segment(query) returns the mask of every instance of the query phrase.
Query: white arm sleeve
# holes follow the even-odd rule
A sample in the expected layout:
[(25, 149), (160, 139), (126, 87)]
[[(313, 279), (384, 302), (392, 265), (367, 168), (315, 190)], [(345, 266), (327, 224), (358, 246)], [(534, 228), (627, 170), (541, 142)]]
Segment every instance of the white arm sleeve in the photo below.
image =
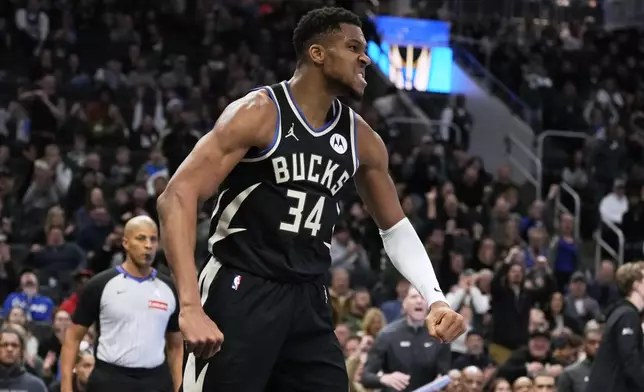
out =
[(415, 230), (407, 218), (405, 218), (388, 229), (380, 232), (384, 246), (385, 251), (398, 271), (413, 285), (428, 302), (430, 306), (434, 303), (439, 301), (447, 302), (445, 297), (441, 290), (434, 270), (425, 248), (419, 238)]

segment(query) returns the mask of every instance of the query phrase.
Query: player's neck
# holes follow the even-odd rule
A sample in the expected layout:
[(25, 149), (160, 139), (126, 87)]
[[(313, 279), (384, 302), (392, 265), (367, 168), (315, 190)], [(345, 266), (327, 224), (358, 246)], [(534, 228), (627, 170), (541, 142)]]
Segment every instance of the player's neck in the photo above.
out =
[(130, 275), (137, 278), (145, 278), (151, 275), (153, 271), (153, 267), (149, 265), (141, 267), (137, 266), (135, 263), (128, 259), (126, 259), (121, 265), (124, 270)]
[(643, 308), (644, 310), (644, 300), (641, 296), (636, 293), (633, 293), (627, 297), (627, 300), (633, 304), (638, 310), (638, 311), (642, 311)]
[(303, 67), (296, 70), (292, 77), (288, 82), (290, 90), (296, 103), (301, 110), (308, 121), (314, 126), (321, 126), (326, 122), (326, 118), (329, 111), (336, 96), (332, 93), (328, 91), (328, 87), (322, 77), (314, 72)]

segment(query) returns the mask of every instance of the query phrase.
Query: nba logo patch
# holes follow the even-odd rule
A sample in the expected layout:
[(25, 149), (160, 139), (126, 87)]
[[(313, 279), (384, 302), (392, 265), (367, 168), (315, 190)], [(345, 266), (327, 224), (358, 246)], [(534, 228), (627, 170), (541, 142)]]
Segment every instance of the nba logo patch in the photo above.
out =
[(234, 280), (233, 278), (232, 289), (234, 290), (238, 290), (239, 287), (242, 279), (241, 275), (235, 275)]

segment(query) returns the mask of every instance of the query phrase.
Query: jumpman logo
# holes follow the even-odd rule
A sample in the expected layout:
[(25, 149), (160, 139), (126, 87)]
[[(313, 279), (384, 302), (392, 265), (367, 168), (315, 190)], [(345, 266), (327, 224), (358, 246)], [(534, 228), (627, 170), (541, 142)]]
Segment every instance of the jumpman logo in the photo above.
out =
[(291, 137), (295, 138), (296, 141), (299, 141), (298, 137), (294, 134), (294, 124), (291, 124), (291, 126), (288, 132), (285, 137), (286, 138)]

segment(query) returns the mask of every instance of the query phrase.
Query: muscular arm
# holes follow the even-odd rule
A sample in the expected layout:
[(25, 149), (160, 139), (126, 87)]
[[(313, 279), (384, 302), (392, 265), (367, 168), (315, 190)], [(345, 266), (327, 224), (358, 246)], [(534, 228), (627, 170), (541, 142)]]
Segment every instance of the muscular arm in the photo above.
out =
[(360, 117), (358, 123), (358, 152), (360, 165), (355, 177), (355, 181), (357, 189), (368, 210), (380, 229), (385, 249), (393, 264), (420, 292), (430, 305), (436, 304), (447, 306), (445, 297), (441, 291), (431, 262), (423, 245), (404, 213), (400, 204), (395, 186), (389, 174), (388, 167), (388, 154), (385, 146), (381, 139)]
[(224, 179), (251, 147), (263, 148), (269, 146), (273, 138), (277, 116), (276, 108), (264, 90), (251, 93), (228, 106), (221, 115), (213, 130), (201, 139), (170, 180), (166, 189), (159, 198), (157, 203), (164, 249), (176, 283), (179, 298), (182, 308), (200, 304), (194, 258), (194, 250), (196, 238), (197, 214), (198, 203), (213, 196)]

